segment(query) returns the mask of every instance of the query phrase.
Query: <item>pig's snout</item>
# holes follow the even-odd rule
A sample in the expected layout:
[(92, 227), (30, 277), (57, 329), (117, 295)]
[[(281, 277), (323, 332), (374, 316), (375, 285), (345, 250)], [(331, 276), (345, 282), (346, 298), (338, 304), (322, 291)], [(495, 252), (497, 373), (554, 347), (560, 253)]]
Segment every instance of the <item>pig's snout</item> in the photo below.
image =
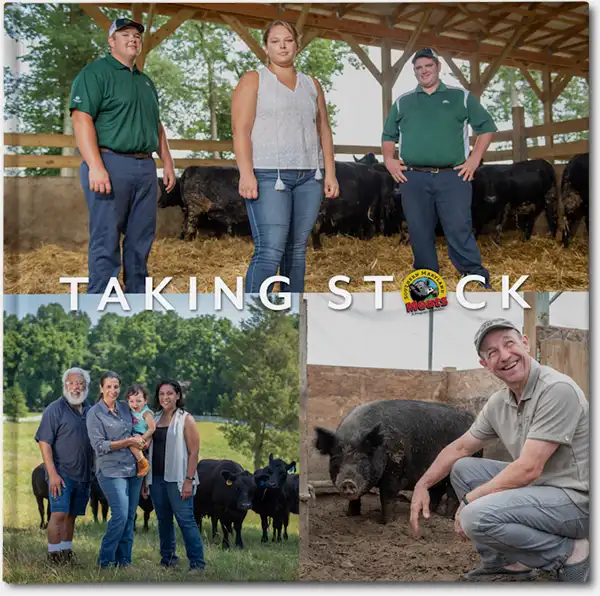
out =
[(358, 488), (355, 482), (351, 480), (347, 479), (340, 484), (340, 489), (343, 495), (347, 498), (352, 499), (358, 495)]

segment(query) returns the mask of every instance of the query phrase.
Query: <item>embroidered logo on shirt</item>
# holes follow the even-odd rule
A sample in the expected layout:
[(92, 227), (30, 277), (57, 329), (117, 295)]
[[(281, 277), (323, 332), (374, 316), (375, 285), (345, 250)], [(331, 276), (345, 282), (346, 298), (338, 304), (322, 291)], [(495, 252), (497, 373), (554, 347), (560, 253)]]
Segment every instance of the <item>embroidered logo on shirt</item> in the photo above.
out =
[(78, 103), (82, 101), (80, 97), (79, 96), (75, 96), (73, 100), (73, 101)]
[(442, 103), (444, 104), (448, 104), (451, 103), (447, 100), (443, 100)]

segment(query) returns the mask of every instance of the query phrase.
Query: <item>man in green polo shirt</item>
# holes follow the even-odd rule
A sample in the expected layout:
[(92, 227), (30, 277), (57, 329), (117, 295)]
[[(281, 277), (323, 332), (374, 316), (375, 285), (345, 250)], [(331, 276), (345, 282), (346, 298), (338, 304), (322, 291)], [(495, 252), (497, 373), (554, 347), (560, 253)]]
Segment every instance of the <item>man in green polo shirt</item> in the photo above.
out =
[(147, 262), (155, 234), (158, 184), (153, 153), (157, 152), (163, 161), (165, 186), (168, 192), (174, 187), (176, 178), (164, 128), (160, 121), (157, 91), (149, 77), (136, 68), (135, 61), (141, 50), (143, 26), (127, 18), (118, 18), (111, 24), (108, 39), (110, 52), (103, 58), (90, 63), (77, 75), (72, 87), (70, 105), (77, 145), (84, 160), (80, 169), (80, 178), (89, 212), (90, 239), (88, 255), (89, 282), (88, 293), (103, 293), (111, 277), (118, 277), (121, 266), (120, 240), (123, 235), (123, 278), (126, 293), (144, 293), (147, 274)]
[[(465, 89), (445, 85), (439, 78), (441, 67), (437, 54), (429, 47), (415, 53), (412, 61), (418, 85), (415, 89), (400, 96), (394, 103), (386, 120), (382, 136), (382, 151), (386, 167), (396, 182), (400, 183), (403, 210), (407, 221), (414, 258), (414, 268), (439, 271), (435, 242), (435, 230), (438, 216), (448, 243), (449, 258), (461, 275), (477, 274), (485, 279), (484, 287), (489, 287), (489, 272), (482, 266), (480, 253), (472, 229), (471, 216), (472, 180), (496, 129), (494, 122), (476, 98)], [(469, 124), (478, 136), (473, 151), (469, 150)], [(399, 159), (395, 159), (395, 146), (397, 142)]]
[[(507, 319), (493, 319), (484, 322), (476, 334), (474, 343), (482, 365), (507, 386), (491, 396), (468, 431), (444, 449), (417, 483), (412, 496), (410, 521), (415, 535), (419, 534), (418, 520), (421, 511), (426, 519), (430, 517), (428, 489), (450, 474), (450, 481), (461, 503), (455, 515), (455, 530), (461, 537), (472, 539), (483, 564), (465, 575), (468, 580), (483, 580), (512, 575), (515, 579), (531, 579), (536, 568), (557, 572), (559, 581), (586, 582), (589, 578), (589, 406), (581, 389), (571, 378), (537, 362), (529, 353), (528, 339)], [(513, 459), (510, 463), (471, 456), (495, 438), (501, 441)]]

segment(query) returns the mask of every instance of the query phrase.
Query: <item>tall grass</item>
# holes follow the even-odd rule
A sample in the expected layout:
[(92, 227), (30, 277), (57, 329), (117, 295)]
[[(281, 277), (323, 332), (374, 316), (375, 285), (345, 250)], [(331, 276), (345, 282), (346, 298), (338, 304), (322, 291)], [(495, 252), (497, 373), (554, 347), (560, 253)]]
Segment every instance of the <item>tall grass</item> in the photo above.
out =
[[(233, 548), (228, 551), (221, 550), (221, 534), (212, 542), (209, 519), (204, 521), (202, 529), (207, 567), (202, 576), (188, 574), (183, 541), (177, 528), (178, 554), (181, 560), (180, 569), (166, 570), (159, 566), (159, 546), (156, 519), (152, 513), (148, 533), (143, 533), (140, 522), (134, 541), (133, 564), (131, 568), (115, 570), (99, 570), (95, 565), (100, 543), (105, 530), (105, 523), (94, 524), (89, 506), (85, 517), (78, 518), (74, 540), (74, 547), (81, 567), (76, 569), (51, 567), (46, 563), (47, 540), (46, 531), (39, 529), (40, 519), (31, 485), (31, 472), (41, 461), (39, 449), (33, 438), (38, 422), (4, 423), (3, 481), (4, 499), (4, 566), (3, 580), (8, 583), (29, 584), (75, 582), (134, 581), (288, 581), (297, 579), (299, 545), (297, 516), (291, 515), (288, 542), (261, 544), (261, 519), (253, 512), (249, 512), (243, 526), (244, 550)], [(198, 426), (201, 438), (201, 458), (231, 459), (251, 470), (250, 458), (233, 451), (227, 444), (216, 423), (200, 422)], [(141, 522), (141, 510), (137, 519)]]

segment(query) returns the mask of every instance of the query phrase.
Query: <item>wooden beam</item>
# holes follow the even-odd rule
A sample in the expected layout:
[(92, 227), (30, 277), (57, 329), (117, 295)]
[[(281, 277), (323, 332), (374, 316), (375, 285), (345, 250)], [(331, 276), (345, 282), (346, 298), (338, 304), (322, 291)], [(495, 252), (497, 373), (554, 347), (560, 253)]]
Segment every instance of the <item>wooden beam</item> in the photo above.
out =
[(307, 4), (303, 4), (301, 12), (296, 23), (296, 28), (299, 34), (302, 35), (310, 9), (311, 5), (310, 3), (305, 3)]
[(459, 81), (462, 86), (466, 89), (471, 90), (471, 85), (464, 75), (460, 69), (453, 60), (449, 54), (445, 53), (440, 54), (447, 64), (454, 75)]
[(533, 91), (540, 101), (543, 102), (544, 100), (544, 94), (537, 84), (535, 80), (531, 75), (528, 70), (525, 66), (519, 65), (519, 70), (523, 76), (527, 81)]
[(300, 44), (298, 52), (302, 52), (315, 38), (319, 36), (320, 32), (316, 29), (305, 29), (300, 39)]
[(340, 32), (341, 37), (351, 48), (357, 56), (377, 81), (382, 86), (382, 75), (363, 48), (358, 43), (353, 36), (347, 33)]
[(470, 11), (464, 4), (458, 2), (457, 7), (464, 13), (469, 16), (469, 21), (473, 21), (479, 29), (485, 32), (486, 30), (487, 23), (480, 15)]
[(396, 81), (402, 69), (413, 53), (420, 36), (424, 29), (433, 10), (433, 6), (428, 6), (424, 11), (418, 24), (412, 33), (406, 46), (405, 47), (402, 55), (393, 66), (393, 75), (392, 86)]
[[(546, 67), (543, 71), (543, 108), (544, 124), (551, 125), (553, 120), (553, 109), (552, 88), (553, 84), (551, 72), (549, 67)], [(553, 149), (554, 142), (552, 133), (545, 135), (545, 147), (549, 149)]]
[(505, 59), (515, 46), (517, 42), (521, 37), (527, 26), (522, 26), (515, 31), (515, 32), (503, 49), (500, 55), (495, 58), (488, 66), (484, 72), (481, 81), (481, 87), (482, 91), (485, 90), (500, 67)]
[(135, 22), (142, 23), (142, 14), (143, 4), (140, 2), (132, 2), (131, 6), (132, 14), (132, 18)]
[(95, 5), (84, 3), (80, 4), (81, 9), (91, 17), (101, 29), (103, 29), (108, 33), (110, 26), (112, 22), (100, 9), (97, 5)]
[(537, 292), (524, 292), (523, 296), (525, 301), (530, 307), (529, 309), (525, 309), (524, 312), (523, 335), (527, 336), (529, 341), (529, 352), (532, 357), (537, 360), (538, 355), (537, 328)]
[(310, 448), (310, 433), (308, 409), (309, 405), (309, 398), (307, 360), (308, 326), (307, 317), (307, 303), (305, 295), (300, 293), (299, 316), (299, 387), (300, 447), (300, 474), (299, 479), (301, 498), (299, 499), (300, 527), (299, 537), (300, 541), (300, 563), (307, 563), (310, 550), (309, 517), (309, 510), (308, 464)]
[(554, 103), (565, 89), (570, 82), (573, 77), (573, 75), (566, 74), (562, 76), (561, 81), (554, 81), (553, 89), (552, 91), (551, 102)]
[(151, 31), (154, 15), (155, 3), (150, 3), (148, 9), (146, 20), (144, 37), (142, 45), (142, 50), (140, 54), (136, 60), (136, 65), (138, 69), (143, 71), (147, 55), (151, 50), (150, 41)]
[(392, 105), (393, 99), (392, 95), (393, 91), (394, 74), (394, 70), (391, 63), (391, 45), (389, 40), (383, 40), (381, 47), (381, 57), (382, 89), (382, 115), (384, 124)]
[(259, 60), (264, 63), (266, 62), (266, 54), (264, 50), (247, 29), (237, 18), (227, 14), (222, 14), (221, 16), (230, 27), (246, 44)]
[(192, 18), (197, 13), (196, 9), (186, 8), (185, 9), (181, 9), (166, 23), (152, 34), (149, 40), (149, 46), (148, 51), (156, 47), (165, 39), (187, 20)]
[[(18, 167), (31, 168), (76, 168), (80, 166), (82, 161), (82, 156), (22, 155), (8, 155), (4, 154), (4, 168)], [(235, 166), (236, 164), (235, 160), (207, 159), (200, 159), (194, 158), (186, 159), (174, 158), (174, 168), (184, 168), (195, 165), (212, 166), (220, 166), (224, 165)], [(163, 164), (161, 160), (155, 158), (155, 162), (158, 168), (162, 168)]]
[(525, 161), (527, 158), (527, 146), (525, 132), (525, 121), (524, 108), (521, 106), (514, 106), (512, 110), (513, 136), (512, 140), (513, 150), (513, 162)]
[(399, 18), (406, 9), (408, 4), (404, 3), (397, 3), (397, 7), (395, 8), (393, 12), (388, 19), (388, 26), (393, 27), (397, 23)]
[(482, 92), (481, 88), (480, 71), (480, 63), (479, 56), (476, 54), (471, 58), (470, 63), (470, 92), (474, 95), (479, 98)]

